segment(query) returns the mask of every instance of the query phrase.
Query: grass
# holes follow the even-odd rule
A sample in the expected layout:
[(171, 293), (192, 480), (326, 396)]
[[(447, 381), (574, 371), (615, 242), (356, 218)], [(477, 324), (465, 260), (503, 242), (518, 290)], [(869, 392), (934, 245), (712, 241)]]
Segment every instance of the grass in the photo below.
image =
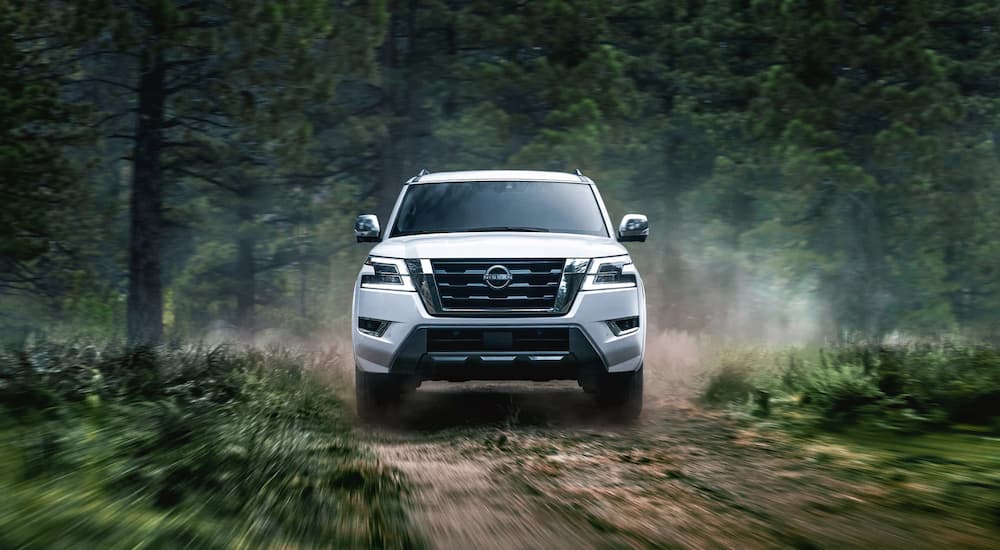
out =
[(400, 478), (351, 441), (342, 406), (325, 380), (335, 358), (309, 356), (288, 352), (229, 349), (126, 349), (54, 344), (42, 344), (0, 353), (0, 539), (0, 548), (330, 548), (409, 548), (421, 545), (411, 534), (402, 507), (404, 486)]
[(849, 477), (864, 481), (873, 481), (892, 490), (888, 493), (889, 503), (905, 510), (915, 508), (932, 513), (953, 517), (967, 516), (975, 524), (991, 527), (1000, 533), (1000, 438), (972, 431), (959, 430), (939, 431), (921, 434), (892, 434), (885, 430), (856, 426), (839, 432), (813, 433), (799, 438), (806, 454)]
[(1000, 527), (1000, 403), (1000, 350), (992, 347), (943, 342), (887, 345), (852, 345), (821, 349), (770, 350), (758, 348), (729, 349), (719, 354), (709, 369), (700, 397), (710, 405), (727, 407), (739, 416), (790, 433), (812, 458), (844, 473), (898, 488), (900, 507), (918, 506), (936, 513), (973, 514), (978, 523)]

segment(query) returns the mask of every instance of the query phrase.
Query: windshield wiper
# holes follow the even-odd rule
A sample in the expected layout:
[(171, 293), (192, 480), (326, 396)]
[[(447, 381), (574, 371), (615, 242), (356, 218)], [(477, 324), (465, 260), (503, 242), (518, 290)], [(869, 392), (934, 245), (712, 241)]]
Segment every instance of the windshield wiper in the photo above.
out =
[(524, 232), (549, 232), (549, 229), (538, 227), (514, 226), (493, 226), (489, 227), (483, 227), (467, 229), (463, 231), (470, 232), (482, 232), (501, 231)]

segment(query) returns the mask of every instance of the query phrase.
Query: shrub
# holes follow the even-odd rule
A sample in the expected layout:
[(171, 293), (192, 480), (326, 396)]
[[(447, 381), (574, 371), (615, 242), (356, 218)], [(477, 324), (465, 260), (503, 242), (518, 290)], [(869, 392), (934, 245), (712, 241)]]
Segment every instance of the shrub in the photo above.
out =
[(726, 404), (744, 402), (749, 399), (755, 389), (750, 381), (751, 369), (732, 364), (724, 364), (716, 371), (710, 375), (708, 384), (703, 395), (706, 402), (714, 404)]
[[(813, 413), (825, 422), (835, 424), (871, 419), (886, 424), (908, 429), (923, 429), (955, 422), (995, 425), (1000, 413), (1000, 351), (993, 347), (952, 342), (925, 343), (909, 342), (892, 344), (857, 344), (836, 346), (814, 352), (798, 349), (779, 352), (755, 349), (723, 352), (711, 368), (702, 396), (708, 403), (747, 403), (752, 395), (775, 395), (779, 401)], [(758, 412), (769, 399), (757, 399)]]
[(702, 400), (713, 405), (747, 405), (752, 403), (753, 413), (761, 415), (768, 414), (770, 406), (770, 389), (767, 382), (769, 371), (767, 361), (771, 358), (767, 351), (751, 348), (749, 349), (728, 349), (719, 354), (715, 359), (707, 374), (707, 381), (702, 393)]
[(863, 365), (847, 364), (836, 364), (832, 366), (810, 369), (802, 378), (800, 402), (817, 410), (824, 419), (832, 421), (852, 421), (860, 414), (879, 404), (886, 395), (878, 388), (877, 377), (867, 371)]
[(154, 547), (408, 547), (416, 544), (407, 531), (400, 502), (403, 487), (399, 478), (353, 444), (341, 417), (341, 404), (319, 376), (331, 367), (332, 357), (316, 357), (279, 350), (267, 352), (229, 348), (109, 348), (45, 343), (0, 353), (0, 406), (10, 413), (0, 425), (0, 488), (1, 547), (41, 546), (56, 547), (129, 547), (150, 544)]

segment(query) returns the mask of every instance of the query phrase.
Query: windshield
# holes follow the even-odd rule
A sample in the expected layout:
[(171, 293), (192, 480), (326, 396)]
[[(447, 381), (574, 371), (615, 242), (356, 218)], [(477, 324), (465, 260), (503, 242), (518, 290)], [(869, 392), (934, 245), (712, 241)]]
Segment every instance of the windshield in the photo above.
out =
[(487, 182), (456, 182), (412, 185), (408, 187), (390, 236), (402, 236), (416, 234), (479, 231), (512, 231), (568, 233), (601, 236), (608, 235), (600, 208), (591, 186), (584, 184), (537, 181), (491, 181)]

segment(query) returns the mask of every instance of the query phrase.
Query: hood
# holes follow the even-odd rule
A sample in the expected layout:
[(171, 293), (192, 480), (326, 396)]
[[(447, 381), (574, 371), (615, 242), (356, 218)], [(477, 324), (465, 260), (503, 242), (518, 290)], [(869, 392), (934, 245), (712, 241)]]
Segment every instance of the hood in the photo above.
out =
[(503, 259), (514, 258), (521, 259), (544, 258), (594, 258), (627, 254), (625, 247), (616, 241), (606, 237), (565, 234), (508, 232), (498, 232), (478, 233), (456, 233), (394, 237), (376, 245), (369, 254), (376, 256), (411, 259)]

